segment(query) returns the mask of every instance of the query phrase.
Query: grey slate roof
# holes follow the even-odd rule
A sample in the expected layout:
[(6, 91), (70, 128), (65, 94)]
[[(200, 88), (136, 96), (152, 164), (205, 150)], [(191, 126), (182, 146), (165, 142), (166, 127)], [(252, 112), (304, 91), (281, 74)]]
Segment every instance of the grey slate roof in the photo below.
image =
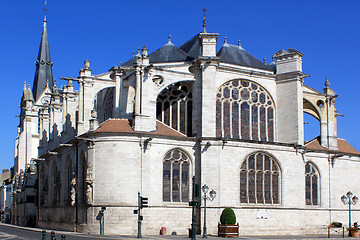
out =
[(233, 45), (225, 43), (219, 51), (218, 50), (217, 56), (220, 57), (220, 61), (226, 63), (243, 66), (256, 68), (266, 70), (274, 71), (273, 66), (274, 65), (268, 65), (263, 63), (254, 57), (246, 51), (240, 46)]
[(40, 45), (38, 56), (36, 63), (36, 70), (34, 79), (33, 90), (32, 90), (34, 97), (35, 101), (37, 100), (40, 95), (44, 90), (48, 80), (48, 85), (50, 89), (52, 89), (54, 84), (53, 82), (53, 78), (52, 67), (53, 63), (51, 62), (49, 45), (47, 31), (46, 20), (46, 16), (44, 19), (43, 26), (43, 30)]
[[(150, 63), (158, 63), (177, 62), (185, 62), (193, 60), (193, 58), (170, 42), (165, 45), (159, 49), (148, 55), (148, 56)], [(136, 56), (131, 59), (123, 64), (123, 66), (132, 66), (136, 61)]]
[(169, 42), (161, 48), (152, 53), (148, 56), (150, 60), (150, 63), (175, 62), (183, 62), (190, 61), (194, 59), (182, 50), (170, 42)]
[(195, 59), (200, 56), (201, 56), (201, 51), (200, 38), (200, 34), (198, 34), (180, 46), (181, 51), (182, 50)]
[[(151, 64), (152, 63), (183, 62), (191, 61), (201, 56), (200, 34), (198, 34), (180, 46), (180, 48), (176, 46), (170, 42), (165, 45), (161, 48), (152, 53), (148, 56)], [(245, 50), (240, 46), (225, 43), (222, 47), (217, 53), (217, 56), (220, 57), (220, 62), (249, 67), (266, 70), (276, 72), (276, 66), (274, 63), (266, 64), (263, 63), (254, 57)], [(136, 56), (122, 65), (124, 66), (132, 66), (136, 61)]]

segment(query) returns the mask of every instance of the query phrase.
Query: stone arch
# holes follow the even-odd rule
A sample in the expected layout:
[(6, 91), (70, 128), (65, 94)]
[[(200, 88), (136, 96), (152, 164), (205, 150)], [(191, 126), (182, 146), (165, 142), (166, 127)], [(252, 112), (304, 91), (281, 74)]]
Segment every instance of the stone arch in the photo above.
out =
[(276, 111), (275, 102), (267, 89), (255, 82), (245, 79), (233, 79), (222, 84), (218, 89), (216, 93), (216, 136), (219, 137), (240, 139), (262, 141), (266, 141), (275, 142), (275, 128), (276, 124), (275, 113)]
[(95, 94), (94, 105), (94, 110), (96, 111), (97, 119), (100, 123), (114, 116), (115, 102), (115, 87), (107, 87), (98, 91), (96, 95)]

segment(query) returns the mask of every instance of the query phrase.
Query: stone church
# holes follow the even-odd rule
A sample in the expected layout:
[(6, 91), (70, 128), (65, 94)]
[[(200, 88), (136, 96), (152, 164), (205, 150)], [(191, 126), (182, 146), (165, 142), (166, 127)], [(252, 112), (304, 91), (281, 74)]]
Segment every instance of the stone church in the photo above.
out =
[[(218, 43), (218, 33), (207, 33), (205, 20), (202, 31), (180, 46), (174, 46), (170, 37), (165, 45), (152, 53), (145, 46), (124, 63), (94, 76), (87, 59), (77, 78), (60, 78), (68, 82), (59, 88), (53, 77), (47, 31), (47, 22), (45, 18), (33, 86), (24, 85), (18, 134), (15, 144), (15, 168), (18, 190), (23, 191), (27, 174), (37, 177), (33, 184), (34, 202), (28, 213), (34, 218), (38, 227), (99, 234), (99, 210), (104, 206), (105, 233), (131, 235), (137, 234), (137, 217), (134, 213), (138, 203), (138, 192), (149, 199), (149, 207), (143, 210), (143, 235), (157, 235), (161, 227), (166, 227), (168, 233), (186, 234), (191, 225), (192, 176), (199, 186), (207, 185), (217, 192), (216, 199), (207, 203), (207, 226), (209, 234), (216, 234), (221, 212), (225, 207), (230, 207), (235, 211), (241, 234), (287, 234), (326, 233), (326, 226), (333, 221), (348, 223), (348, 209), (339, 198), (349, 190), (359, 195), (360, 153), (345, 140), (337, 137), (337, 112), (335, 101), (337, 96), (326, 79), (324, 90), (318, 91), (305, 84), (307, 75), (302, 70), (303, 53), (294, 49), (276, 51), (272, 63), (260, 62), (239, 44)], [(304, 112), (319, 120), (320, 130), (317, 138), (304, 143)], [(203, 228), (203, 203), (196, 211), (198, 233)], [(360, 214), (356, 208), (353, 214), (354, 222), (360, 218)], [(25, 224), (25, 220), (19, 220), (16, 224)]]

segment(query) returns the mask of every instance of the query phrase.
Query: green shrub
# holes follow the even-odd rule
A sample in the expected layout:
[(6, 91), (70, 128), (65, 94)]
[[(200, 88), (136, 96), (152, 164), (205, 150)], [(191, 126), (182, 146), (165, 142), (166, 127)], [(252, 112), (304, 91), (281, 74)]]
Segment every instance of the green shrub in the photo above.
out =
[(221, 225), (222, 224), (236, 224), (236, 217), (234, 211), (230, 208), (225, 208), (222, 212), (220, 218)]

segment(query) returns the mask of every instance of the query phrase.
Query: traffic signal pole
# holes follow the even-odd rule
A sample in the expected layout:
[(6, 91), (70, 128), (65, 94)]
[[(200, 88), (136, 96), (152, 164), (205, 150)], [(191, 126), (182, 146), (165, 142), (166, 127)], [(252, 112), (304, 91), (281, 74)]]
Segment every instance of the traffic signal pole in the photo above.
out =
[(141, 225), (143, 218), (143, 216), (141, 214), (141, 209), (143, 208), (147, 208), (148, 206), (148, 198), (140, 196), (140, 192), (138, 192), (138, 208), (137, 212), (138, 216), (138, 233), (137, 238), (142, 238), (141, 231)]
[(141, 233), (141, 216), (142, 218), (141, 213), (141, 199), (140, 192), (138, 192), (138, 231), (137, 238), (142, 238)]

